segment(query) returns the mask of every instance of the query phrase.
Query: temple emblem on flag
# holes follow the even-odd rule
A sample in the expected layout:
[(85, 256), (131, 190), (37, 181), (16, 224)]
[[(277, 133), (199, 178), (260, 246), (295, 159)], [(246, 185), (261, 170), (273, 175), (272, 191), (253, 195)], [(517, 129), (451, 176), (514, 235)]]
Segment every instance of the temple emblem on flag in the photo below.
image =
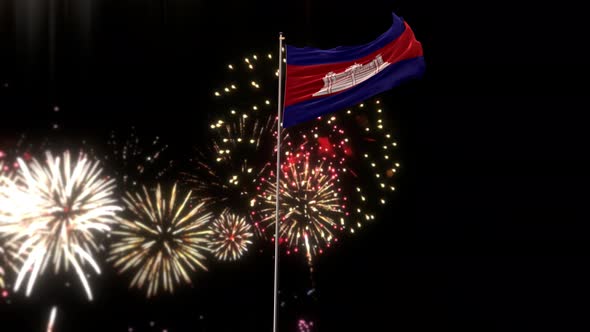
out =
[(348, 89), (365, 81), (381, 71), (384, 68), (390, 64), (389, 62), (384, 62), (380, 53), (371, 62), (364, 64), (355, 64), (347, 68), (342, 72), (338, 73), (330, 72), (325, 75), (323, 79), (324, 85), (320, 90), (312, 95), (315, 96), (327, 95)]
[(388, 30), (372, 41), (361, 45), (339, 46), (329, 49), (321, 49), (310, 47), (297, 47), (286, 44), (286, 74), (285, 85), (283, 127), (287, 128), (296, 124), (316, 118), (324, 114), (347, 108), (402, 84), (407, 81), (422, 77), (425, 67), (422, 45), (415, 37), (411, 27), (392, 12), (393, 23)]

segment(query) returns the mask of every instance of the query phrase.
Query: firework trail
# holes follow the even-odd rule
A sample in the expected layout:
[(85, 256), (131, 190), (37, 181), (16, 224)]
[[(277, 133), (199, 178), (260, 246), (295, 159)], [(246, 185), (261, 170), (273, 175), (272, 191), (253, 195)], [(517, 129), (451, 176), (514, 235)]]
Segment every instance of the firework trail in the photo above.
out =
[(253, 236), (252, 227), (243, 217), (226, 211), (217, 217), (209, 227), (211, 231), (210, 248), (216, 258), (220, 260), (226, 260), (235, 261), (244, 255), (247, 250), (248, 246), (252, 244), (251, 240)]
[(113, 242), (111, 246), (108, 259), (120, 273), (131, 272), (133, 276), (130, 287), (147, 288), (147, 298), (155, 295), (161, 290), (173, 293), (175, 284), (182, 282), (191, 283), (189, 271), (196, 271), (198, 267), (206, 271), (204, 252), (208, 251), (208, 238), (211, 233), (206, 226), (210, 219), (212, 214), (206, 210), (203, 202), (190, 207), (191, 192), (183, 196), (178, 196), (176, 183), (168, 197), (164, 196), (159, 184), (152, 193), (144, 186), (141, 192), (127, 192), (124, 201), (127, 208), (127, 213), (120, 217), (118, 226), (112, 233)]
[(98, 236), (109, 231), (117, 211), (122, 210), (113, 196), (114, 180), (105, 178), (98, 161), (91, 161), (83, 154), (73, 161), (70, 152), (66, 151), (60, 156), (55, 157), (50, 152), (46, 153), (44, 162), (40, 162), (34, 157), (29, 164), (19, 157), (18, 162), (19, 167), (16, 178), (11, 181), (4, 180), (4, 185), (0, 186), (0, 234), (12, 241), (20, 243), (18, 253), (23, 259), (14, 287), (17, 292), (28, 275), (26, 295), (30, 294), (37, 278), (51, 265), (55, 274), (59, 273), (61, 269), (68, 270), (71, 265), (76, 272), (86, 292), (88, 299), (92, 301), (92, 293), (83, 268), (86, 262), (100, 275), (100, 269), (92, 254), (98, 251)]

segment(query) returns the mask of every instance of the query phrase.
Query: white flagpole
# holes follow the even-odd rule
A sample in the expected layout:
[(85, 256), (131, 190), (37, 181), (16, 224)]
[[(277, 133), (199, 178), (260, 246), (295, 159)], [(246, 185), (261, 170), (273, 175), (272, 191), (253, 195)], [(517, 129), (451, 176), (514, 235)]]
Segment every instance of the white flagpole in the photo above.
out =
[(282, 103), (282, 70), (283, 58), (282, 54), (284, 36), (281, 31), (279, 34), (279, 51), (278, 94), (277, 119), (277, 144), (276, 153), (277, 157), (276, 174), (276, 191), (275, 228), (275, 247), (274, 278), (274, 298), (273, 321), (273, 332), (278, 332), (278, 297), (279, 247), (279, 231), (280, 227), (279, 216), (279, 205), (280, 183), (280, 177), (281, 133), (282, 121), (281, 117)]

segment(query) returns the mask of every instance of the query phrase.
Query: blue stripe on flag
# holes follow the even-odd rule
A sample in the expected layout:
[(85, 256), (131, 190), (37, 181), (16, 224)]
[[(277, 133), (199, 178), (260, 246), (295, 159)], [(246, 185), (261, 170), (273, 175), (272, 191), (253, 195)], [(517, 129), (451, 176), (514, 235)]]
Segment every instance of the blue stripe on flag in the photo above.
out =
[(393, 24), (388, 30), (376, 39), (367, 44), (358, 46), (341, 46), (330, 49), (320, 49), (309, 47), (298, 48), (293, 46), (287, 45), (287, 65), (313, 65), (353, 61), (368, 55), (384, 47), (399, 37), (405, 30), (405, 26), (403, 20), (393, 13)]

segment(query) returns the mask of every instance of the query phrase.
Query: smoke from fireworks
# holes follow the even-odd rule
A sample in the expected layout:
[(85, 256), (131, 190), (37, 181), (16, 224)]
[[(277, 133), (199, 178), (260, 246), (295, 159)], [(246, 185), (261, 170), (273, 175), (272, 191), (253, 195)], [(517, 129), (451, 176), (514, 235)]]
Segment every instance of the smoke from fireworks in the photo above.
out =
[(247, 250), (248, 246), (252, 244), (251, 238), (253, 237), (252, 226), (246, 222), (245, 218), (229, 212), (224, 212), (216, 218), (210, 226), (211, 233), (210, 247), (215, 257), (220, 260), (229, 260), (234, 261), (240, 258)]
[(191, 191), (184, 197), (178, 196), (176, 183), (167, 197), (163, 195), (160, 185), (156, 187), (155, 192), (150, 192), (146, 187), (142, 187), (142, 192), (127, 192), (124, 201), (128, 210), (126, 214), (120, 217), (118, 226), (112, 233), (114, 241), (111, 246), (108, 259), (120, 273), (130, 272), (134, 273), (130, 287), (147, 288), (147, 298), (156, 295), (161, 289), (172, 293), (176, 284), (182, 282), (191, 283), (189, 271), (196, 271), (198, 267), (206, 271), (204, 252), (208, 251), (208, 237), (211, 232), (205, 227), (211, 217), (211, 213), (206, 211), (203, 202), (190, 208)]
[(93, 255), (98, 249), (98, 235), (109, 231), (116, 212), (121, 210), (113, 196), (114, 181), (105, 178), (98, 161), (90, 161), (83, 153), (74, 161), (70, 156), (70, 152), (66, 151), (60, 156), (55, 157), (50, 152), (46, 153), (44, 162), (40, 162), (34, 158), (28, 163), (19, 157), (18, 161), (19, 169), (15, 180), (4, 180), (4, 185), (0, 186), (0, 234), (19, 243), (18, 255), (22, 255), (23, 260), (14, 287), (17, 291), (27, 276), (29, 276), (26, 291), (27, 296), (30, 294), (37, 278), (41, 274), (51, 265), (56, 275), (62, 268), (67, 271), (70, 265), (74, 268), (87, 294), (89, 300), (92, 300), (92, 293), (83, 268), (86, 262), (100, 275), (100, 269)]

